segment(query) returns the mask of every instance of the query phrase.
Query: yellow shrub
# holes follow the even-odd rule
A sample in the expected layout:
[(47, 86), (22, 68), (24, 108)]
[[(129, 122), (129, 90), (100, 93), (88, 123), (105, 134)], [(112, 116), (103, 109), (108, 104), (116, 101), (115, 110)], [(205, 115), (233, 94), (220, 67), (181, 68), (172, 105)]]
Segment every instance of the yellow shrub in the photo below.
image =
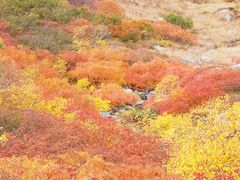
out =
[(157, 41), (156, 44), (161, 46), (164, 47), (168, 47), (172, 45), (171, 41), (165, 40), (159, 40), (161, 41)]
[(5, 133), (4, 132), (1, 136), (0, 134), (0, 148), (1, 146), (2, 145), (3, 145), (7, 143), (8, 141), (8, 139)]
[(100, 111), (107, 111), (111, 110), (111, 105), (110, 107), (111, 102), (108, 100), (103, 100), (99, 97), (94, 97), (92, 100), (92, 101), (96, 108), (97, 109)]
[(155, 89), (157, 100), (158, 101), (160, 101), (166, 97), (171, 96), (178, 95), (179, 91), (180, 93), (179, 82), (179, 78), (176, 76), (172, 75), (168, 75), (164, 77), (163, 78), (157, 85)]
[(64, 110), (67, 105), (67, 103), (68, 103), (66, 99), (59, 97), (58, 97), (54, 99), (49, 101), (46, 103), (44, 108), (45, 112), (48, 112), (54, 115), (59, 116), (63, 116), (64, 114), (63, 110)]
[(181, 137), (185, 136), (186, 132), (190, 130), (192, 124), (190, 118), (186, 118), (187, 114), (186, 116), (178, 115), (180, 116), (174, 116), (170, 114), (163, 114), (162, 116), (158, 116), (156, 120), (152, 121), (150, 121), (149, 125), (144, 127), (145, 132), (149, 134), (154, 134), (162, 138), (165, 138), (170, 139), (174, 141), (176, 137), (174, 136), (177, 134), (183, 136)]
[(23, 85), (19, 86), (14, 85), (5, 90), (1, 91), (0, 95), (2, 98), (2, 105), (6, 107), (13, 108), (18, 108), (25, 109), (25, 108), (29, 109), (33, 109), (36, 105), (38, 103), (41, 101), (41, 94), (37, 91), (36, 87), (32, 84), (21, 84)]
[(186, 114), (173, 116), (167, 114), (160, 116), (154, 121), (151, 122), (149, 126), (145, 127), (147, 133), (155, 134), (160, 137), (169, 139), (177, 145), (174, 149), (172, 156), (167, 166), (168, 172), (176, 174), (182, 174), (190, 179), (194, 179), (194, 173), (202, 173), (206, 176), (211, 179), (219, 175), (231, 175), (234, 177), (238, 177), (235, 171), (239, 169), (240, 145), (240, 103), (231, 104), (228, 96), (222, 98), (218, 98), (207, 103), (197, 108)]
[(62, 77), (65, 77), (67, 74), (67, 62), (66, 61), (62, 59), (58, 59), (53, 65), (53, 68), (58, 71), (60, 75), (61, 74)]
[(78, 87), (76, 88), (84, 89), (88, 89), (91, 85), (91, 84), (88, 79), (89, 78), (83, 78), (78, 80), (76, 86)]
[[(0, 179), (19, 179), (23, 180), (36, 179), (43, 179), (41, 180), (53, 179), (58, 178), (53, 176), (57, 173), (57, 165), (55, 164), (50, 160), (43, 159), (43, 160), (34, 159), (30, 159), (26, 157), (13, 157), (11, 158), (1, 158), (0, 161)], [(56, 172), (55, 174), (53, 173)]]
[(74, 112), (70, 113), (64, 114), (64, 118), (67, 120), (72, 121), (76, 119), (76, 112)]

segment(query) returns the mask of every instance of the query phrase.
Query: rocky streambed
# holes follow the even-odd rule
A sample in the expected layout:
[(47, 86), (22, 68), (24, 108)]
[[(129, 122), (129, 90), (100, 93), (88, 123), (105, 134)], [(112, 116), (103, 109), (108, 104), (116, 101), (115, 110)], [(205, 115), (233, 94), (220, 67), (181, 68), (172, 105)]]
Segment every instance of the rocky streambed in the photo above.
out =
[(136, 105), (131, 105), (127, 104), (123, 106), (120, 106), (112, 108), (110, 111), (100, 111), (100, 115), (105, 118), (112, 118), (116, 120), (117, 121), (119, 121), (118, 114), (124, 111), (129, 110), (136, 107), (141, 108), (145, 101), (147, 101), (153, 94), (154, 96), (154, 91), (147, 90), (143, 91), (134, 90), (126, 86), (122, 88), (124, 89), (123, 90), (128, 93), (133, 93), (139, 96), (140, 98), (141, 99), (134, 104)]

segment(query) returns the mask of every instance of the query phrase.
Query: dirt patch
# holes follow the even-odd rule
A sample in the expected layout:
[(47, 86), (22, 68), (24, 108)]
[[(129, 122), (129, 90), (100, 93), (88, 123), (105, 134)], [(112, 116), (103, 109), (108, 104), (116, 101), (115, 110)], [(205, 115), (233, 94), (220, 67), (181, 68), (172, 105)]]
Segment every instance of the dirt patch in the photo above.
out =
[(179, 58), (186, 56), (192, 56), (198, 58), (202, 56), (208, 56), (215, 60), (213, 61), (224, 63), (230, 63), (232, 58), (236, 56), (240, 56), (240, 18), (235, 3), (227, 3), (222, 0), (215, 0), (207, 1), (201, 0), (199, 1), (181, 0), (115, 0), (123, 6), (126, 11), (126, 15), (131, 18), (136, 19), (147, 19), (153, 21), (159, 21), (163, 20), (162, 16), (168, 12), (177, 12), (192, 18), (194, 22), (194, 26), (193, 30), (198, 36), (198, 42), (195, 46), (187, 47), (176, 46), (172, 48), (169, 48), (166, 52), (167, 55), (172, 56)]

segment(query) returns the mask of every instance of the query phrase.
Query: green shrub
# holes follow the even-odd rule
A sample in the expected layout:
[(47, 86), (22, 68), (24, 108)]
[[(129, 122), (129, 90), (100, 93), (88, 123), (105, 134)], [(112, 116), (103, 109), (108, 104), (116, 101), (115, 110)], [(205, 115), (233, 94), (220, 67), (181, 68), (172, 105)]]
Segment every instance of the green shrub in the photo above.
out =
[(18, 128), (20, 125), (21, 121), (21, 117), (20, 113), (14, 110), (10, 110), (0, 109), (0, 135), (1, 135), (5, 132), (11, 132)]
[(26, 35), (21, 36), (19, 40), (19, 43), (30, 47), (31, 48), (35, 50), (38, 49), (46, 49), (54, 53), (56, 53), (62, 50), (72, 49), (72, 40), (71, 36), (67, 33), (59, 29), (46, 27), (38, 27), (33, 30)]
[(117, 24), (121, 23), (121, 19), (114, 15), (110, 15), (98, 14), (90, 12), (84, 8), (78, 8), (70, 6), (65, 5), (62, 0), (0, 0), (0, 17), (8, 21), (10, 26), (11, 33), (15, 35), (17, 32), (21, 34), (25, 32), (29, 31), (30, 28), (37, 27), (41, 27), (41, 20), (49, 20), (56, 21), (60, 23), (65, 24), (77, 18), (84, 18), (95, 22), (98, 24)]
[(51, 15), (53, 10), (62, 5), (62, 1), (60, 0), (0, 0), (0, 6), (1, 10), (0, 15), (3, 17), (15, 16), (19, 17), (23, 16), (27, 14), (31, 14), (32, 13), (37, 15), (41, 18), (45, 18), (47, 16)]
[(34, 14), (26, 14), (28, 15), (23, 15), (21, 18), (16, 16), (11, 16), (8, 18), (8, 22), (10, 22), (10, 30), (11, 34), (16, 35), (17, 33), (21, 33), (28, 32), (31, 28), (38, 27), (40, 25), (40, 21), (38, 15)]
[(88, 13), (87, 16), (85, 14), (85, 18), (86, 18), (97, 23), (98, 24), (103, 24), (107, 25), (111, 24), (113, 25), (117, 25), (121, 24), (121, 18), (118, 18), (120, 17), (114, 15), (98, 14), (92, 13)]
[(86, 10), (80, 9), (74, 7), (66, 6), (62, 3), (62, 0), (0, 0), (0, 18), (7, 20), (10, 24), (10, 29), (13, 34), (17, 32), (23, 33), (24, 32), (29, 31), (30, 28), (37, 27), (41, 26), (41, 20), (51, 20), (56, 21), (60, 23), (67, 23), (73, 20), (86, 14)]
[(2, 18), (6, 20), (10, 23), (10, 29), (13, 34), (15, 34), (20, 31), (20, 33), (27, 31), (29, 31), (30, 28), (35, 27), (40, 25), (40, 20), (43, 19), (47, 19), (51, 18), (52, 15), (54, 10), (62, 5), (61, 1), (57, 0), (0, 0), (0, 18)]
[(53, 10), (52, 14), (46, 19), (52, 19), (50, 20), (56, 21), (63, 24), (69, 23), (71, 21), (79, 17), (81, 17), (85, 14), (85, 10), (76, 8), (74, 7), (68, 7), (63, 6), (59, 7)]
[(172, 13), (165, 15), (164, 18), (166, 21), (172, 24), (181, 26), (184, 29), (189, 29), (193, 28), (193, 22), (191, 18), (184, 17), (180, 15)]

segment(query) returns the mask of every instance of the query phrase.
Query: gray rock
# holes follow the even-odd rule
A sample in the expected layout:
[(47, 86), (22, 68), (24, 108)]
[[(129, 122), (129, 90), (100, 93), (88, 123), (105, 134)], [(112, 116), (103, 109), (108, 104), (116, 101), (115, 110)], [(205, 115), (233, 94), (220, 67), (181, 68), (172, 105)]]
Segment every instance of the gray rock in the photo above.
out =
[(180, 58), (183, 63), (186, 63), (197, 64), (197, 62), (196, 58), (189, 56), (184, 57)]
[(234, 64), (236, 65), (233, 65), (230, 67), (236, 70), (240, 70), (240, 64)]
[(167, 50), (168, 49), (159, 45), (154, 45), (151, 47), (159, 52), (162, 52)]
[(133, 93), (133, 90), (126, 86), (122, 88), (124, 89), (123, 90), (128, 93)]
[(230, 13), (229, 13), (225, 15), (225, 18), (227, 22), (228, 22), (232, 21), (232, 17)]
[(106, 112), (104, 111), (100, 111), (100, 115), (104, 118), (108, 118), (111, 117), (110, 111)]
[(206, 63), (212, 63), (213, 61), (213, 60), (210, 56), (204, 55), (202, 56), (201, 56), (200, 60)]
[(142, 91), (144, 92), (138, 91), (134, 91), (134, 93), (135, 93), (143, 100), (147, 100), (147, 97), (149, 93), (148, 91)]
[(143, 100), (139, 100), (141, 101), (137, 101), (135, 105), (136, 106), (142, 106), (142, 104), (146, 101)]
[(128, 110), (132, 109), (133, 107), (129, 105), (127, 105), (123, 107), (123, 109)]
[(228, 8), (222, 8), (218, 10), (217, 13), (224, 19), (228, 22), (231, 22), (233, 18), (233, 16), (231, 10)]

